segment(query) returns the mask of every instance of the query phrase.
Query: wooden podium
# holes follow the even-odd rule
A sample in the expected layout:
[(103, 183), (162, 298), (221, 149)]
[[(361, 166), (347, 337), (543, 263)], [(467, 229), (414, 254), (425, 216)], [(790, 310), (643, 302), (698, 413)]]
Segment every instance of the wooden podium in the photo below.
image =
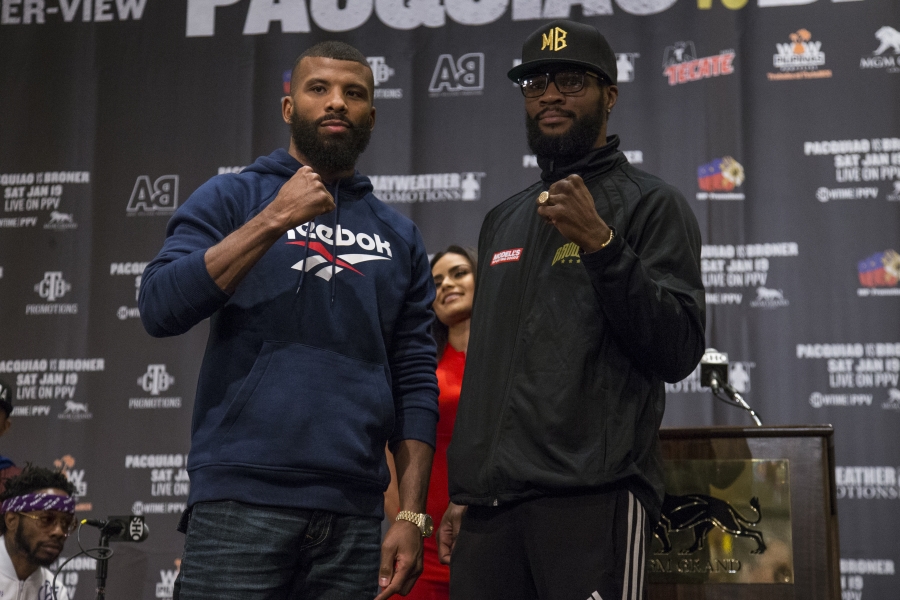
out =
[(840, 600), (838, 529), (835, 498), (833, 434), (832, 426), (783, 426), (775, 427), (752, 427), (665, 428), (659, 431), (666, 470), (667, 494), (661, 533), (664, 543), (655, 536), (648, 557), (648, 591), (650, 600), (756, 600)]

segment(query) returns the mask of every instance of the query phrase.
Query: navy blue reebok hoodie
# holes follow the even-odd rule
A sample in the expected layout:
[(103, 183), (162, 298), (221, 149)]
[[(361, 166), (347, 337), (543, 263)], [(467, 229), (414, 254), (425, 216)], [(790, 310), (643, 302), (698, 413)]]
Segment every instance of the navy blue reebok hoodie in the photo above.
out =
[(288, 231), (269, 249), (230, 296), (221, 290), (206, 271), (204, 252), (258, 214), (302, 165), (281, 148), (238, 173), (216, 176), (195, 191), (169, 222), (164, 247), (143, 273), (139, 301), (142, 322), (151, 336), (181, 335), (203, 319), (210, 318), (210, 332), (195, 396), (188, 470), (192, 481), (188, 505), (203, 501), (234, 500), (258, 505), (328, 510), (344, 514), (382, 517), (382, 494), (389, 481), (384, 445), (411, 438), (433, 445), (438, 414), (435, 345), (429, 333), (434, 288), (422, 237), (413, 223), (374, 197), (370, 180), (358, 173), (327, 188), (336, 200), (337, 210)]

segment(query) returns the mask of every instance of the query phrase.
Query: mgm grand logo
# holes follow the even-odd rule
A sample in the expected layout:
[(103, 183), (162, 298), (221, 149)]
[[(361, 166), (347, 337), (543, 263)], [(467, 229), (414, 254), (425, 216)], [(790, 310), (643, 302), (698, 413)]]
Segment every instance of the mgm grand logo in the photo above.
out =
[(793, 583), (793, 555), (791, 534), (788, 460), (668, 460), (664, 462), (666, 490), (659, 521), (652, 530), (655, 538), (648, 562), (648, 577), (652, 583)]
[(660, 520), (653, 531), (662, 544), (662, 553), (667, 554), (674, 550), (668, 533), (675, 531), (692, 531), (693, 541), (690, 547), (679, 549), (678, 554), (691, 554), (703, 549), (708, 534), (716, 528), (733, 536), (748, 538), (756, 542), (756, 546), (750, 554), (763, 554), (766, 549), (762, 533), (750, 527), (759, 524), (762, 518), (758, 497), (751, 498), (749, 503), (755, 514), (755, 520), (748, 519), (726, 501), (708, 495), (696, 494), (677, 496), (665, 494)]

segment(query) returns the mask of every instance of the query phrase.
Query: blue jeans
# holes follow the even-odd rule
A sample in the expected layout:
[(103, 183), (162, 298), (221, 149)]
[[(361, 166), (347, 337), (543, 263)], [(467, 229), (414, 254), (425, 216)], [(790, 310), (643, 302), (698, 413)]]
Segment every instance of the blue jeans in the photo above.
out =
[(231, 501), (197, 503), (193, 508), (187, 530), (182, 564), (175, 583), (173, 600), (291, 600), (300, 599), (347, 600), (372, 599), (378, 592), (377, 580), (380, 558), (381, 522), (378, 518), (341, 515), (325, 511), (263, 507)]

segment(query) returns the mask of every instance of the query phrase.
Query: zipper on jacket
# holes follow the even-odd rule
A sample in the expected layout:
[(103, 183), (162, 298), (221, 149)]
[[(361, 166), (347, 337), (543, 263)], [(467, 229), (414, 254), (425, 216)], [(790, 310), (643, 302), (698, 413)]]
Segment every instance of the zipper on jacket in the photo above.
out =
[[(509, 395), (512, 382), (512, 368), (519, 353), (521, 339), (520, 335), (523, 327), (522, 312), (531, 279), (531, 267), (535, 259), (537, 243), (540, 237), (540, 227), (542, 223), (538, 218), (537, 229), (530, 227), (526, 239), (526, 248), (531, 247), (531, 251), (526, 258), (525, 266), (526, 270), (518, 310), (519, 317), (516, 329), (515, 341), (509, 370), (507, 374), (502, 406), (498, 416), (497, 427), (493, 435), (490, 454), (487, 463), (490, 474), (488, 478), (488, 491), (492, 501), (492, 506), (498, 506), (499, 502), (494, 475), (490, 472), (495, 466), (495, 456), (499, 445), (501, 425), (510, 400)], [(529, 237), (533, 238), (532, 244), (527, 244)], [(542, 182), (541, 191), (546, 189)], [(533, 194), (529, 194), (526, 198), (531, 198)]]

